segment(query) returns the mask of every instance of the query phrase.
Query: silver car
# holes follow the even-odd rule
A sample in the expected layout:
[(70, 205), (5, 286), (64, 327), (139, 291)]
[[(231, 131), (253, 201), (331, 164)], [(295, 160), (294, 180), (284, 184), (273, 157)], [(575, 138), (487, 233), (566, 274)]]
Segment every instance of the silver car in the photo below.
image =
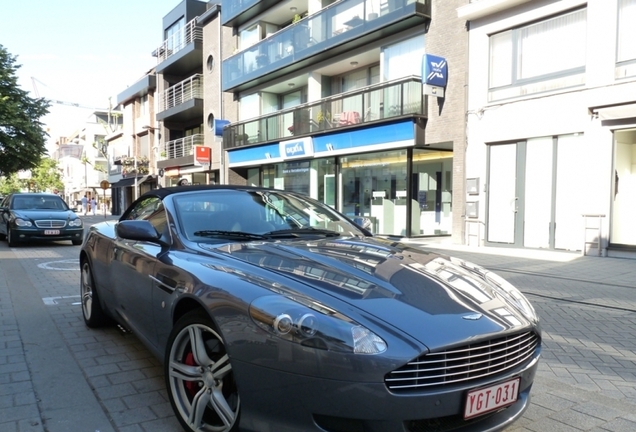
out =
[(268, 189), (236, 186), (191, 186), (159, 189), (142, 195), (118, 220), (91, 226), (80, 253), (82, 310), (89, 328), (116, 322), (133, 331), (164, 363), (166, 385), (174, 412), (185, 431), (308, 431), (347, 432), (494, 431), (509, 426), (526, 411), (541, 351), (540, 321), (532, 306), (518, 290), (492, 272), (471, 263), (375, 237), (329, 207), (301, 194)]

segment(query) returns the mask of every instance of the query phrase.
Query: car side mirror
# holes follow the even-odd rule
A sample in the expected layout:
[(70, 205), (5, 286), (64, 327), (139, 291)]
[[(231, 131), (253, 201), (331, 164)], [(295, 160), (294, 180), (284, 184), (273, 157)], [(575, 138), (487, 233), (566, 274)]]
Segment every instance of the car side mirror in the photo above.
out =
[(150, 222), (145, 220), (125, 220), (119, 222), (116, 226), (116, 232), (117, 236), (127, 240), (151, 242), (156, 243), (161, 243), (161, 236)]

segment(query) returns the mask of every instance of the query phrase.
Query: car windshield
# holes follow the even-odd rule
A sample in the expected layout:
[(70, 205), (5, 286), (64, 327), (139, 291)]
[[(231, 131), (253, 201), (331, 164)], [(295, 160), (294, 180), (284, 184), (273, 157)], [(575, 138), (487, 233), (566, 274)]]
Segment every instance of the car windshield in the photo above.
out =
[(226, 190), (186, 192), (175, 196), (174, 200), (177, 216), (184, 234), (189, 240), (206, 241), (232, 240), (236, 241), (255, 240), (272, 240), (312, 237), (364, 236), (365, 234), (354, 224), (345, 219), (329, 207), (319, 202), (300, 195), (282, 191)]
[(26, 195), (14, 197), (12, 204), (12, 209), (17, 210), (68, 210), (66, 203), (61, 198), (53, 196), (33, 196)]

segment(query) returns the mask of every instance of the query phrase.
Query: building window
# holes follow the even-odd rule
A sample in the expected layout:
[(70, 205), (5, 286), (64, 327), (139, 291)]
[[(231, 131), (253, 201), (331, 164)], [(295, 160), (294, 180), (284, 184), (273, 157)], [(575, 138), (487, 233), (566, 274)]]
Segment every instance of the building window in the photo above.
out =
[(580, 85), (584, 83), (584, 78), (586, 55), (586, 8), (575, 11), (526, 26), (495, 34), (490, 37), (490, 49), (489, 100), (496, 100)]
[(636, 27), (633, 22), (636, 22), (636, 0), (619, 0), (618, 5), (618, 29), (617, 52), (617, 63), (616, 78), (621, 78), (627, 76), (632, 76), (636, 75), (636, 45), (633, 40), (636, 40)]
[(145, 95), (140, 97), (140, 108), (139, 117), (144, 116), (148, 114), (148, 96), (147, 94)]
[(423, 34), (382, 48), (382, 62), (381, 62), (383, 81), (389, 81), (413, 75), (421, 76), (421, 60), (425, 52), (425, 38)]
[(174, 23), (165, 30), (165, 38), (167, 43), (167, 47), (170, 53), (178, 50), (182, 48), (183, 42), (183, 30), (185, 26), (185, 17), (182, 17)]
[(210, 54), (207, 58), (207, 63), (206, 61), (208, 73), (209, 72), (212, 72), (214, 69), (214, 58), (212, 54)]

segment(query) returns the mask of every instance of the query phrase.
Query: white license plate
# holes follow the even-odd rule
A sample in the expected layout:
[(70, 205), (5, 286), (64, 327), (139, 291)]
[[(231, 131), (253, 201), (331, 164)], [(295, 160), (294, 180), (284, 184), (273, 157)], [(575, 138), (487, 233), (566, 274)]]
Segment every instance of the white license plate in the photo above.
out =
[(44, 233), (46, 235), (58, 235), (60, 234), (60, 230), (45, 230)]
[(511, 404), (518, 400), (519, 387), (520, 377), (506, 382), (492, 386), (471, 391), (467, 395), (464, 416), (465, 419), (471, 418)]

